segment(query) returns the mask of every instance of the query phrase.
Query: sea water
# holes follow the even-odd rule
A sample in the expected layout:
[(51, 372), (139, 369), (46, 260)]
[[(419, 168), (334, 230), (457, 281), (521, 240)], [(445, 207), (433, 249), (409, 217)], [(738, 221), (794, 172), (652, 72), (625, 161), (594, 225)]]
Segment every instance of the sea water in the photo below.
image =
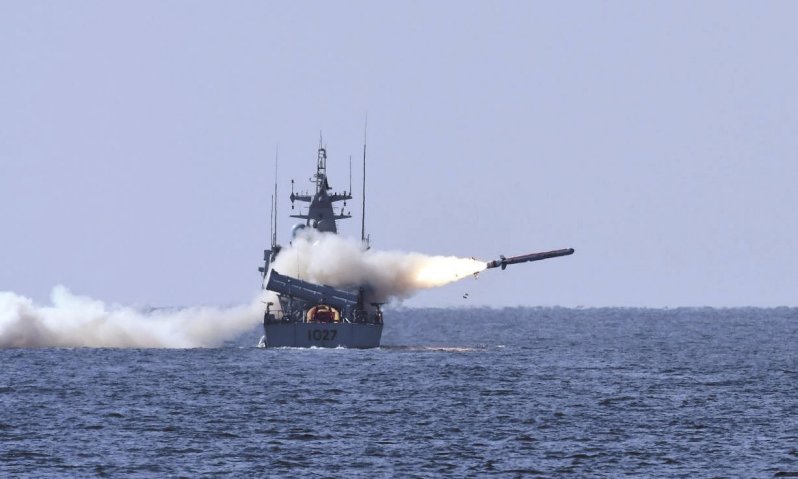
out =
[(505, 309), (403, 309), (387, 311), (383, 347), (373, 350), (257, 349), (258, 329), (218, 349), (159, 350), (123, 349), (0, 349), (0, 477), (194, 477), (202, 475), (260, 477), (730, 477), (798, 477), (798, 309), (599, 309), (509, 308)]

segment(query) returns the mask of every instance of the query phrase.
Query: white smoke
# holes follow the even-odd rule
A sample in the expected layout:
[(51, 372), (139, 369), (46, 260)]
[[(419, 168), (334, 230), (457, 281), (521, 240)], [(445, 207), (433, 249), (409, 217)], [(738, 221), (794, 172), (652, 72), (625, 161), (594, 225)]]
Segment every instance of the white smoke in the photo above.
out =
[[(53, 289), (50, 306), (37, 305), (29, 298), (9, 292), (0, 292), (0, 348), (15, 347), (56, 347), (173, 348), (214, 347), (234, 338), (256, 326), (261, 320), (266, 300), (277, 303), (274, 293), (264, 292), (249, 305), (227, 308), (193, 307), (181, 309), (165, 309), (143, 312), (132, 308), (108, 304), (88, 297), (74, 295), (61, 285)], [(362, 286), (368, 291), (369, 301), (385, 302), (394, 299), (405, 299), (420, 289), (442, 286), (485, 269), (486, 263), (474, 259), (366, 249), (360, 241), (336, 235), (307, 230), (296, 237), (291, 245), (283, 249), (273, 264), (274, 269), (286, 275), (339, 288), (352, 289)]]
[(185, 348), (217, 346), (249, 330), (259, 323), (262, 313), (257, 301), (251, 305), (226, 308), (195, 307), (173, 310), (155, 310), (146, 313), (127, 307), (109, 306), (101, 301), (71, 294), (64, 286), (57, 286), (51, 294), (52, 306), (38, 306), (31, 299), (9, 292), (0, 292), (0, 348), (11, 347), (94, 347)]
[(404, 299), (421, 289), (437, 287), (465, 278), (486, 268), (486, 263), (475, 259), (450, 256), (430, 256), (425, 254), (367, 249), (359, 240), (328, 233), (320, 233), (314, 230), (305, 229), (295, 237), (291, 245), (280, 252), (272, 266), (279, 273), (308, 281), (346, 289), (365, 287), (374, 301), (385, 302), (394, 299)]

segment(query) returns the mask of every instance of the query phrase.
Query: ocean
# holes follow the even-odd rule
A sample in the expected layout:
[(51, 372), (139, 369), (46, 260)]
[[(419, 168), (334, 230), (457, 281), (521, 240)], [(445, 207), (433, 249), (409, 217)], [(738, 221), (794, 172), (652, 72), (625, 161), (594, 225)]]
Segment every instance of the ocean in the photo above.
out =
[(798, 309), (609, 309), (509, 308), (501, 309), (388, 309), (381, 348), (373, 350), (258, 349), (259, 329), (214, 349), (0, 349), (0, 477), (186, 477), (209, 476), (260, 477), (581, 477), (753, 478), (798, 477)]

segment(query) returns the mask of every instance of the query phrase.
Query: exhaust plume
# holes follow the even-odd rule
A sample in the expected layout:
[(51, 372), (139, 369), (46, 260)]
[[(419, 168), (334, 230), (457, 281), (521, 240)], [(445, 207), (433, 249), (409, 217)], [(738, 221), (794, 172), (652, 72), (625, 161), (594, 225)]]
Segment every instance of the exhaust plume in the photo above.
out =
[(273, 268), (282, 274), (343, 289), (365, 286), (371, 301), (384, 302), (394, 299), (404, 299), (421, 289), (437, 287), (465, 278), (486, 268), (486, 263), (475, 259), (450, 256), (431, 256), (418, 253), (367, 250), (359, 240), (328, 233), (323, 233), (307, 229), (301, 231), (294, 239), (291, 246), (283, 248), (273, 264)]
[[(198, 307), (156, 310), (144, 312), (128, 307), (109, 305), (89, 297), (74, 295), (64, 286), (56, 286), (51, 295), (52, 306), (37, 305), (29, 298), (9, 292), (0, 292), (0, 348), (21, 347), (193, 348), (218, 346), (252, 329), (261, 321), (264, 301), (277, 302), (273, 293), (265, 291), (249, 305), (226, 308)], [(366, 289), (369, 301), (386, 302), (395, 299), (404, 299), (421, 289), (442, 286), (486, 269), (486, 263), (474, 259), (449, 256), (430, 256), (418, 253), (367, 250), (360, 241), (332, 234), (307, 231), (298, 235), (291, 246), (284, 247), (272, 266), (282, 274), (339, 288), (352, 289), (362, 286)]]
[(146, 313), (130, 308), (113, 305), (108, 307), (104, 302), (81, 296), (73, 295), (64, 286), (56, 286), (51, 295), (52, 306), (38, 306), (31, 299), (9, 292), (0, 292), (0, 348), (15, 347), (55, 347), (172, 348), (215, 347), (251, 329), (259, 323), (262, 314), (257, 301), (250, 305), (228, 308), (194, 307), (182, 309), (155, 310)]

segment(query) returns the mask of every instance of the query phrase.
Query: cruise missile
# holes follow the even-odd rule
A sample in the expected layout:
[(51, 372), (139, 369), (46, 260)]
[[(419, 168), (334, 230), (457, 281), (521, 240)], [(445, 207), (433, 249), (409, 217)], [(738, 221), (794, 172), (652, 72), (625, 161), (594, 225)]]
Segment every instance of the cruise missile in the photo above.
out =
[(575, 250), (572, 247), (567, 249), (563, 249), (545, 252), (535, 253), (511, 257), (507, 258), (501, 254), (499, 259), (487, 262), (487, 269), (499, 267), (503, 270), (509, 265), (527, 262), (537, 261), (561, 256), (565, 256), (573, 254)]

